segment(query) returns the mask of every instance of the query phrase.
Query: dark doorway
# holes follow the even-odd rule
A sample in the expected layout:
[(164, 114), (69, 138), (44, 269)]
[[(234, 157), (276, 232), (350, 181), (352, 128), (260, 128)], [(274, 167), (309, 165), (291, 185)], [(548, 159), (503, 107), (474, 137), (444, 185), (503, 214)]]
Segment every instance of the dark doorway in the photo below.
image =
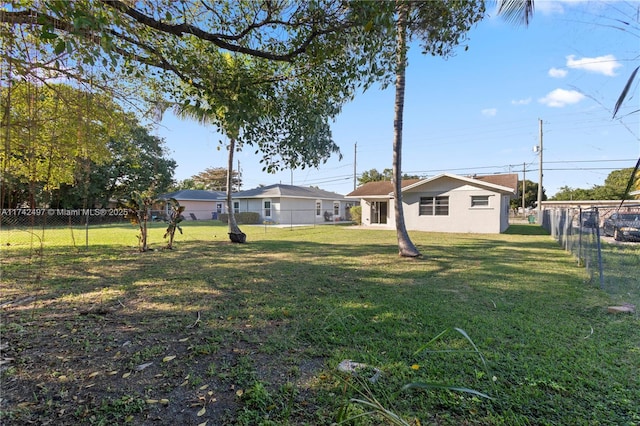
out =
[(380, 201), (378, 202), (371, 202), (371, 213), (370, 215), (372, 224), (386, 224), (387, 220), (388, 202), (384, 201)]

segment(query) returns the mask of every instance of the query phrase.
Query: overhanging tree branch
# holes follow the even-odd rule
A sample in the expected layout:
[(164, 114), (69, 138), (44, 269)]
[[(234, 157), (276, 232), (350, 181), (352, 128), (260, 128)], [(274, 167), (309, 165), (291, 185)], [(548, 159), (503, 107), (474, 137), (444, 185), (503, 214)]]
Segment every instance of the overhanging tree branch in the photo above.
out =
[(248, 25), (240, 34), (232, 36), (223, 36), (205, 31), (193, 25), (185, 23), (181, 24), (167, 24), (142, 13), (119, 0), (101, 0), (102, 3), (128, 16), (137, 22), (155, 30), (180, 37), (189, 34), (202, 40), (210, 42), (220, 48), (231, 52), (240, 53), (255, 57), (276, 61), (291, 62), (298, 56), (304, 54), (313, 41), (323, 36), (349, 27), (348, 22), (331, 25), (324, 29), (317, 29), (312, 21), (311, 23), (312, 29), (300, 43), (298, 47), (292, 49), (288, 52), (283, 54), (250, 48), (242, 45), (230, 43), (226, 40), (238, 41), (255, 29), (264, 26), (274, 24), (282, 24), (286, 26), (294, 27), (300, 25), (277, 20), (266, 19), (260, 23)]

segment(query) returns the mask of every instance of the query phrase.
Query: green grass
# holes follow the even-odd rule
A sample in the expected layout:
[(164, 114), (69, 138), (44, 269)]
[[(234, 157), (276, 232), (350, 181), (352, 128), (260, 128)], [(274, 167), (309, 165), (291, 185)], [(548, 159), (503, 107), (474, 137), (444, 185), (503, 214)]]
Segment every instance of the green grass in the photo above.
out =
[[(586, 271), (537, 226), (514, 226), (504, 235), (412, 233), (412, 239), (425, 256), (417, 259), (398, 258), (395, 232), (328, 226), (288, 228), (242, 226), (249, 242), (242, 245), (227, 243), (226, 227), (205, 221), (184, 224), (184, 235), (176, 235), (175, 250), (161, 250), (164, 226), (153, 227), (149, 243), (158, 250), (138, 254), (135, 229), (128, 225), (90, 228), (89, 246), (68, 244), (69, 228), (45, 230), (43, 251), (39, 254), (12, 234), (3, 234), (1, 302), (33, 296), (28, 303), (4, 308), (1, 332), (8, 343), (12, 369), (3, 371), (2, 386), (14, 391), (0, 406), (3, 424), (50, 420), (60, 424), (89, 423), (92, 417), (109, 423), (127, 419), (134, 424), (154, 424), (152, 419), (190, 424), (250, 424), (331, 425), (343, 412), (361, 413), (364, 409), (349, 402), (367, 392), (410, 424), (418, 418), (421, 424), (536, 425), (640, 424), (640, 386), (637, 368), (640, 355), (640, 330), (636, 316), (607, 314), (610, 296), (586, 282)], [(381, 370), (381, 379), (374, 384), (337, 372), (336, 366), (347, 358)], [(411, 382), (452, 384), (491, 395), (492, 400), (441, 390), (401, 390)], [(485, 358), (488, 371), (467, 340), (459, 333), (446, 333), (427, 351), (416, 352), (444, 330), (454, 328), (464, 329)], [(380, 419), (364, 415), (344, 424), (382, 424)], [(168, 399), (140, 407), (138, 401)], [(134, 367), (149, 362), (154, 364), (138, 372)], [(81, 401), (72, 399), (81, 390)]]

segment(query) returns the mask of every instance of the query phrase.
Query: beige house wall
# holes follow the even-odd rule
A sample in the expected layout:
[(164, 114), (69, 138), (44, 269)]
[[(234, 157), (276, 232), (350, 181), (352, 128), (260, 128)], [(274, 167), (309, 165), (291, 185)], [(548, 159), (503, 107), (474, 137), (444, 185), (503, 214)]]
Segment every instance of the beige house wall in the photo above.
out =
[[(501, 211), (502, 199), (501, 194), (479, 189), (466, 185), (458, 188), (441, 188), (435, 191), (410, 193), (403, 194), (405, 223), (408, 230), (416, 230), (434, 232), (479, 233), (501, 233)], [(449, 196), (449, 215), (443, 216), (419, 215), (419, 206), (420, 198), (427, 196)], [(488, 196), (489, 206), (471, 207), (471, 196)]]
[(191, 216), (192, 212), (198, 220), (208, 220), (212, 219), (212, 214), (216, 209), (216, 201), (203, 201), (183, 200), (179, 200), (180, 205), (185, 207), (183, 214), (186, 220), (192, 220)]
[[(254, 212), (260, 214), (260, 221), (270, 220), (278, 224), (313, 224), (325, 222), (324, 213), (334, 214), (334, 200), (284, 197), (275, 197), (273, 198), (261, 198), (243, 199), (233, 200), (239, 202), (239, 208), (240, 212)], [(271, 217), (265, 217), (264, 204), (265, 200), (271, 200)], [(345, 211), (346, 201), (335, 200), (339, 203), (339, 217), (344, 217)], [(316, 201), (321, 201), (320, 215), (316, 215)]]
[[(481, 188), (467, 184), (460, 185), (460, 182), (453, 179), (443, 179), (423, 187), (421, 186), (403, 192), (403, 209), (406, 228), (410, 231), (465, 233), (503, 233), (509, 226), (509, 209), (510, 195)], [(395, 229), (394, 199), (384, 198), (368, 198), (359, 200), (362, 211), (362, 225), (382, 228)], [(419, 215), (420, 198), (426, 196), (430, 197), (441, 196), (449, 196), (449, 214), (445, 216)], [(371, 206), (375, 201), (380, 202), (387, 201), (387, 221), (385, 225), (372, 223)], [(488, 196), (489, 206), (471, 206), (471, 196)]]

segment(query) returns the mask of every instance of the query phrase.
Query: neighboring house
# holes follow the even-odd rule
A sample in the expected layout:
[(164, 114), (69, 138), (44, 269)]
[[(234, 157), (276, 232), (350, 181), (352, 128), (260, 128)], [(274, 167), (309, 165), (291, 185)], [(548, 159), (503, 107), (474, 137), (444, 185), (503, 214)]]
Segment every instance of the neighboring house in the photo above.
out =
[(255, 212), (259, 214), (261, 223), (292, 224), (316, 224), (350, 219), (349, 210), (355, 203), (350, 201), (346, 201), (343, 195), (314, 188), (289, 185), (276, 184), (239, 192), (233, 194), (232, 201), (235, 213), (248, 212)]
[[(509, 227), (510, 200), (517, 195), (517, 174), (465, 177), (446, 173), (431, 178), (406, 180), (401, 183), (404, 217), (407, 230), (435, 232), (479, 233), (502, 233)], [(395, 228), (393, 184), (389, 181), (366, 183), (344, 197), (348, 199), (360, 200), (362, 211), (362, 225)]]
[(164, 199), (175, 198), (185, 209), (183, 216), (188, 220), (198, 219), (196, 220), (216, 219), (219, 214), (226, 212), (226, 192), (222, 191), (196, 190), (181, 190), (179, 191), (163, 194), (158, 198)]

